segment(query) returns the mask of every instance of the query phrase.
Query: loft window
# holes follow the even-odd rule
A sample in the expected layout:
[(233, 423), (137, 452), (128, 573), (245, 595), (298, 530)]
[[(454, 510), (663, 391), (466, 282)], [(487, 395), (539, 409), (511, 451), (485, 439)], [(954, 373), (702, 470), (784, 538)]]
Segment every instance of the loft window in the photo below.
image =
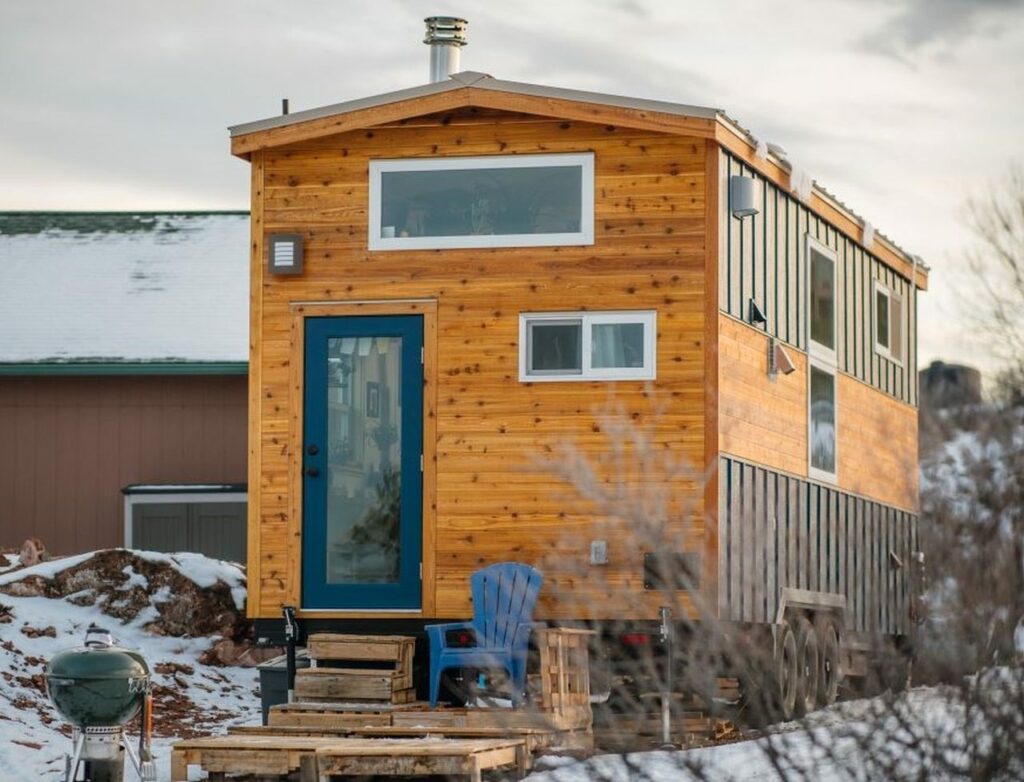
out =
[(594, 157), (593, 153), (466, 157), (453, 157), (371, 161), (369, 167), (369, 250), (381, 250), (582, 245), (594, 243)]
[(577, 380), (647, 380), (655, 378), (656, 334), (656, 313), (652, 311), (625, 312), (525, 313), (520, 316), (520, 380), (526, 381)]
[(837, 470), (836, 381), (836, 369), (811, 361), (809, 376), (809, 460), (811, 476), (835, 481)]
[(876, 281), (874, 288), (874, 309), (875, 351), (880, 355), (901, 364), (903, 355), (903, 307), (902, 298), (885, 285)]
[(834, 365), (836, 361), (836, 256), (832, 251), (808, 237), (809, 299), (809, 322), (810, 352)]

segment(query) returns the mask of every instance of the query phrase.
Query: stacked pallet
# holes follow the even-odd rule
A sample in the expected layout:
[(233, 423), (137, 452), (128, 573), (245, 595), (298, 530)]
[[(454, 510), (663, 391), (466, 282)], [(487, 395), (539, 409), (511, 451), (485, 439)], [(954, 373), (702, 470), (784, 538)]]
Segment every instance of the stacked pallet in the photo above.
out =
[(415, 639), (407, 636), (375, 636), (322, 633), (309, 635), (308, 648), (313, 667), (296, 671), (295, 696), (297, 701), (324, 703), (336, 702), (404, 704), (416, 700), (413, 684), (413, 660)]

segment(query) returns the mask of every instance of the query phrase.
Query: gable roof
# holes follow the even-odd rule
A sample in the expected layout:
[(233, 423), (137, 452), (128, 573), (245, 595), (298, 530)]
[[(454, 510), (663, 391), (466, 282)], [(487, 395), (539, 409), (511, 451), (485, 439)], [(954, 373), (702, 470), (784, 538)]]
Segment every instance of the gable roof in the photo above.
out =
[(0, 373), (244, 372), (248, 358), (249, 213), (68, 213), (0, 212)]
[(655, 113), (707, 120), (713, 120), (725, 114), (719, 109), (547, 86), (501, 80), (484, 73), (465, 71), (451, 76), (448, 80), (419, 86), (238, 125), (229, 128), (232, 138), (267, 130), (286, 127), (315, 120), (466, 89), (564, 101), (614, 107), (642, 113)]
[[(451, 75), (447, 80), (229, 127), (232, 153), (247, 160), (255, 151), (468, 106), (513, 111), (707, 138), (741, 156), (747, 164), (778, 184), (792, 190), (794, 167), (789, 160), (771, 150), (764, 152), (756, 137), (720, 109), (501, 80), (479, 72), (467, 71)], [(868, 222), (815, 182), (811, 194), (805, 200), (809, 207), (858, 241)], [(915, 277), (918, 288), (927, 289), (929, 268), (919, 259), (881, 233), (876, 231), (875, 255), (908, 278)]]

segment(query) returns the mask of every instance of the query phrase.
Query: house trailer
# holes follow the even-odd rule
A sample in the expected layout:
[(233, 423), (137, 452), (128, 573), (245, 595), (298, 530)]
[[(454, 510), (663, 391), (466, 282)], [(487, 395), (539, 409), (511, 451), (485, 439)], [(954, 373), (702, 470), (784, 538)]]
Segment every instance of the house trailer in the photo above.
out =
[[(784, 627), (787, 611), (828, 612), (845, 644), (874, 635), (907, 634), (912, 600), (908, 567), (917, 549), (916, 293), (927, 288), (928, 269), (798, 170), (777, 147), (767, 148), (721, 110), (507, 81), (465, 70), (421, 86), (232, 127), (231, 152), (251, 164), (251, 303), (248, 610), (264, 637), (280, 631), (283, 606), (294, 606), (305, 628), (414, 631), (427, 623), (471, 616), (469, 576), (485, 564), (513, 559), (539, 565), (546, 579), (535, 618), (551, 622), (656, 622), (666, 598), (645, 569), (649, 556), (670, 548), (690, 577), (680, 585), (679, 605), (732, 623)], [(689, 502), (664, 521), (660, 542), (642, 537), (628, 519), (600, 518), (537, 462), (571, 444), (574, 453), (599, 457), (615, 448), (601, 422), (609, 403), (652, 433), (655, 446), (696, 467), (691, 478), (647, 473), (615, 478), (641, 482), (678, 481)]]

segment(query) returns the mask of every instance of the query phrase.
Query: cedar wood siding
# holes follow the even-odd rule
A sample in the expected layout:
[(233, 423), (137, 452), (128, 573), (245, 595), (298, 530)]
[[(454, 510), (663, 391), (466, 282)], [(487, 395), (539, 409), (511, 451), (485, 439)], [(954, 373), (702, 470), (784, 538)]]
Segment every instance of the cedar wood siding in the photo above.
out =
[[(656, 618), (659, 594), (643, 592), (642, 551), (658, 545), (698, 552), (705, 544), (703, 493), (697, 482), (677, 483), (680, 513), (664, 534), (671, 540), (643, 543), (623, 520), (596, 527), (594, 511), (534, 459), (554, 456), (568, 443), (592, 459), (612, 453), (608, 433), (601, 430), (600, 410), (612, 403), (641, 426), (653, 425), (657, 446), (695, 465), (704, 464), (706, 199), (708, 150), (705, 140), (492, 110), (465, 109), (253, 152), (253, 326), (250, 449), (250, 616), (279, 617), (281, 604), (300, 601), (301, 489), (297, 451), (301, 420), (292, 416), (301, 386), (301, 344), (292, 331), (309, 310), (296, 302), (350, 303), (422, 299), (424, 311), (436, 314), (435, 346), (427, 344), (428, 412), (436, 411), (436, 437), (425, 437), (425, 498), (435, 491), (433, 507), (425, 501), (423, 617), (456, 617), (470, 615), (468, 576), (485, 564), (510, 559), (538, 563), (546, 574), (538, 618)], [(374, 158), (588, 151), (595, 153), (595, 241), (592, 246), (373, 252), (367, 250), (368, 160)], [(584, 310), (657, 310), (657, 377), (652, 401), (643, 382), (521, 383), (518, 378), (519, 312)], [(305, 238), (305, 271), (301, 276), (272, 278), (263, 275), (265, 236), (274, 232), (299, 232)], [(608, 540), (609, 565), (589, 567), (589, 541), (599, 536)], [(657, 467), (654, 474), (623, 476), (658, 486)], [(654, 409), (664, 405), (655, 426)]]
[(39, 537), (51, 553), (66, 554), (124, 545), (123, 486), (135, 483), (245, 483), (246, 470), (246, 379), (242, 376), (146, 376), (0, 376), (0, 428), (6, 446), (0, 450), (0, 545), (18, 547), (28, 537)]

